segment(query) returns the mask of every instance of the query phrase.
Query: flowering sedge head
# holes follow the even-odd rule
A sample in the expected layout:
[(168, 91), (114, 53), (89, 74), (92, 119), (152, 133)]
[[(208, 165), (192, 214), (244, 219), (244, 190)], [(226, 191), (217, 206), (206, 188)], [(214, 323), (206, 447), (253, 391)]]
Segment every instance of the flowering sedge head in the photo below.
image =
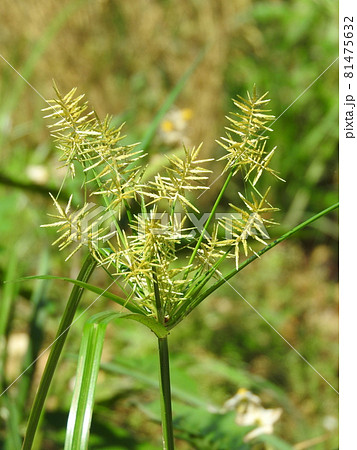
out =
[(266, 94), (258, 98), (255, 88), (247, 100), (241, 99), (233, 101), (239, 110), (230, 120), (226, 135), (220, 143), (227, 153), (221, 159), (227, 159), (226, 170), (235, 175), (241, 172), (247, 187), (251, 189), (250, 196), (239, 194), (240, 206), (232, 205), (225, 218), (212, 223), (212, 213), (201, 229), (195, 230), (193, 216), (201, 213), (195, 202), (195, 194), (208, 190), (207, 181), (210, 170), (204, 166), (213, 160), (199, 158), (202, 146), (184, 149), (183, 157), (171, 156), (167, 158), (168, 165), (150, 181), (145, 178), (144, 155), (137, 144), (123, 145), (122, 127), (113, 128), (108, 116), (102, 122), (94, 112), (87, 112), (87, 104), (81, 105), (82, 96), (74, 98), (75, 89), (63, 97), (56, 87), (57, 99), (51, 101), (48, 117), (55, 120), (51, 127), (65, 165), (73, 176), (82, 176), (86, 202), (73, 211), (70, 200), (64, 209), (52, 196), (56, 209), (55, 222), (44, 226), (56, 227), (60, 236), (55, 242), (61, 250), (71, 248), (68, 258), (85, 245), (99, 265), (106, 268), (113, 276), (122, 278), (130, 301), (135, 302), (142, 312), (173, 328), (194, 298), (213, 277), (222, 277), (221, 265), (228, 256), (234, 256), (238, 268), (241, 247), (246, 257), (251, 249), (248, 243), (253, 239), (265, 245), (267, 235), (265, 227), (273, 223), (269, 216), (276, 210), (268, 201), (269, 188), (263, 196), (257, 188), (257, 183), (264, 172), (278, 176), (269, 166), (275, 149), (266, 150), (267, 137), (263, 134), (270, 130), (266, 124), (274, 118), (264, 108), (267, 102)]

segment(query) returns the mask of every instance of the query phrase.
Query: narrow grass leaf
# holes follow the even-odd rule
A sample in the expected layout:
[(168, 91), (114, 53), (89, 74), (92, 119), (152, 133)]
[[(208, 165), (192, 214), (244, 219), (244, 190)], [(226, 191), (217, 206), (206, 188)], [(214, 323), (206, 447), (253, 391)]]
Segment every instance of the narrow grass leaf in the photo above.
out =
[(155, 321), (155, 320), (139, 314), (123, 314), (115, 312), (103, 312), (93, 316), (85, 325), (79, 353), (77, 373), (71, 407), (68, 420), (65, 446), (65, 450), (83, 450), (87, 448), (91, 421), (94, 404), (94, 397), (102, 350), (104, 342), (106, 328), (109, 322), (118, 319), (126, 319), (138, 321), (146, 326), (150, 329), (159, 337), (165, 337), (168, 333), (164, 326)]
[(87, 447), (93, 408), (94, 404), (94, 397), (101, 356), (107, 323), (86, 323), (84, 329), (79, 355), (79, 360), (72, 402), (68, 420), (65, 445), (64, 450), (85, 450)]
[(3, 378), (6, 359), (7, 336), (7, 332), (9, 328), (10, 313), (18, 288), (19, 287), (6, 283), (6, 282), (16, 277), (16, 273), (18, 261), (15, 250), (10, 254), (5, 276), (5, 285), (4, 285), (0, 303), (0, 388), (3, 390), (5, 380)]
[(118, 319), (126, 319), (136, 321), (144, 325), (156, 334), (157, 337), (162, 338), (166, 337), (168, 334), (168, 330), (161, 324), (154, 319), (146, 316), (142, 314), (120, 313), (107, 311), (94, 315), (90, 320), (91, 322), (100, 323), (108, 323), (113, 320)]
[(49, 275), (38, 275), (34, 276), (24, 277), (15, 281), (24, 281), (32, 279), (55, 279), (69, 282), (79, 287), (87, 290), (97, 294), (105, 298), (109, 299), (122, 306), (128, 309), (132, 312), (141, 314), (142, 312), (140, 308), (133, 304), (128, 302), (128, 300), (120, 297), (106, 290), (102, 289), (78, 279), (74, 279), (66, 277), (61, 277)]
[[(0, 393), (7, 387), (8, 381), (5, 377), (5, 368), (8, 357), (7, 353), (8, 337), (8, 333), (10, 329), (11, 321), (11, 312), (17, 295), (18, 287), (8, 283), (4, 285), (2, 294), (0, 300)], [(9, 392), (6, 392), (3, 397), (3, 407), (6, 418), (6, 433), (4, 441), (4, 450), (18, 450), (21, 446), (21, 439), (19, 430), (20, 422), (20, 411), (17, 404), (16, 399), (9, 395)], [(16, 251), (12, 251), (9, 256), (8, 263), (5, 275), (5, 282), (17, 276), (18, 260)]]
[[(76, 284), (72, 290), (60, 323), (55, 340), (51, 348), (50, 354), (45, 367), (30, 413), (22, 449), (25, 450), (31, 450), (40, 419), (51, 382), (55, 371), (64, 345), (68, 334), (69, 329), (72, 323), (81, 298), (85, 289)], [(95, 260), (91, 256), (87, 256), (78, 276), (78, 281), (88, 281), (97, 264)]]
[(3, 397), (3, 408), (6, 408), (8, 415), (6, 426), (6, 431), (7, 431), (4, 444), (4, 450), (21, 450), (21, 438), (19, 430), (20, 426), (20, 421), (18, 405), (16, 403), (16, 399), (11, 397), (7, 391)]

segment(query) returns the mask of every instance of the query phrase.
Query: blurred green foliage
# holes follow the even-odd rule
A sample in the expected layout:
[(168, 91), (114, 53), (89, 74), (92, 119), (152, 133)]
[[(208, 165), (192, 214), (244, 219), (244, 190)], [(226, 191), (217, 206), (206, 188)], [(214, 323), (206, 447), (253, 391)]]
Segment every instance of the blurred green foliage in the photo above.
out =
[[(175, 103), (180, 108), (190, 108), (193, 113), (184, 136), (195, 146), (203, 140), (206, 156), (222, 156), (215, 140), (224, 134), (225, 116), (232, 108), (231, 98), (250, 90), (255, 82), (261, 93), (269, 91), (272, 109), (277, 118), (269, 145), (279, 146), (273, 164), (287, 183), (273, 183), (273, 203), (279, 206), (281, 227), (271, 231), (273, 236), (337, 201), (338, 89), (338, 69), (335, 60), (338, 55), (338, 3), (332, 0), (263, 0), (202, 0), (162, 1), (86, 0), (76, 1), (34, 0), (31, 4), (4, 0), (0, 33), (1, 53), (44, 98), (52, 98), (52, 78), (64, 93), (77, 85), (100, 115), (112, 113), (117, 124), (125, 119), (130, 141), (142, 140), (152, 125), (152, 120), (185, 72), (203, 51), (203, 57)], [(270, 329), (227, 285), (224, 291), (205, 302), (172, 336), (174, 387), (184, 389), (187, 397), (178, 401), (191, 407), (186, 417), (196, 417), (197, 396), (203, 404), (222, 404), (242, 386), (257, 392), (269, 406), (282, 406), (285, 411), (275, 433), (292, 444), (320, 437), (324, 438), (313, 449), (336, 449), (336, 430), (325, 425), (337, 418), (337, 394)], [(68, 266), (63, 264), (63, 256), (52, 250), (49, 262), (45, 256), (52, 237), (38, 226), (45, 222), (51, 202), (45, 191), (59, 189), (64, 175), (58, 168), (57, 154), (40, 111), (47, 104), (0, 58), (0, 219), (0, 274), (2, 279), (44, 272), (75, 277), (79, 269), (80, 255)], [(253, 264), (234, 281), (234, 287), (302, 353), (333, 386), (337, 386), (337, 289), (336, 274), (337, 226), (334, 214)], [(94, 417), (91, 448), (160, 449), (159, 427), (148, 408), (158, 395), (150, 379), (156, 378), (153, 348), (148, 332), (136, 324), (124, 323), (120, 329), (110, 328)], [(43, 282), (23, 284), (12, 290), (1, 287), (1, 311), (8, 317), (1, 331), (4, 370), (2, 389), (6, 388), (39, 353), (51, 342), (71, 286)], [(64, 410), (70, 402), (74, 363), (69, 355), (78, 352), (82, 321), (71, 332), (72, 338), (50, 396), (38, 448), (57, 449), (63, 445), (65, 422)], [(41, 357), (31, 369), (0, 398), (0, 443), (9, 449), (16, 449), (43, 364)], [(163, 154), (176, 148), (162, 141), (158, 132), (148, 148), (150, 164), (160, 165)], [(202, 209), (209, 206), (220, 184), (218, 180), (202, 198)], [(237, 180), (224, 201), (235, 201), (240, 185)], [(28, 335), (32, 340), (23, 361), (20, 342)], [(106, 277), (98, 270), (96, 284), (106, 286)], [(106, 363), (121, 367), (121, 375), (111, 373)], [(177, 448), (196, 448), (181, 439)], [(31, 191), (15, 182), (42, 187)], [(33, 174), (32, 166), (40, 166), (42, 177)], [(94, 312), (102, 310), (105, 300), (94, 306)], [(124, 371), (122, 361), (135, 363)], [(137, 376), (137, 368), (143, 368), (142, 378)], [(87, 295), (84, 308), (94, 296)], [(10, 264), (11, 257), (16, 259), (16, 268)], [(73, 185), (71, 189), (76, 196), (78, 186)]]

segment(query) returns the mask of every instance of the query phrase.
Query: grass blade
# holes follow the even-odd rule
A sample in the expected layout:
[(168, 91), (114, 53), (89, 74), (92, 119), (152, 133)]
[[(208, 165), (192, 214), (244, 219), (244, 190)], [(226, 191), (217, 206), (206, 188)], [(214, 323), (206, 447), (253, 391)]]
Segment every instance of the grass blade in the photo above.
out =
[(24, 277), (15, 281), (23, 281), (33, 279), (54, 279), (66, 281), (71, 283), (78, 287), (88, 290), (108, 299), (112, 300), (116, 303), (128, 309), (134, 313), (142, 314), (141, 309), (134, 304), (128, 302), (128, 300), (120, 297), (107, 291), (85, 282), (85, 281), (78, 279), (74, 279), (66, 277), (61, 277), (50, 275), (38, 275), (34, 276)]
[[(35, 435), (50, 385), (55, 371), (72, 322), (85, 288), (75, 285), (73, 288), (65, 309), (55, 340), (51, 348), (50, 354), (36, 394), (34, 402), (32, 406), (23, 444), (23, 450), (31, 450)], [(78, 276), (78, 280), (86, 282), (90, 277), (97, 263), (89, 254), (84, 263)]]
[(71, 407), (68, 420), (65, 445), (64, 450), (85, 450), (87, 447), (91, 420), (94, 403), (94, 396), (98, 372), (99, 372), (100, 361), (105, 335), (107, 323), (86, 323), (84, 329), (79, 356), (79, 362), (76, 377), (75, 385)]
[(4, 446), (4, 450), (20, 450), (21, 446), (21, 439), (19, 429), (20, 419), (19, 415), (20, 411), (16, 403), (16, 399), (11, 396), (6, 392), (3, 397), (4, 408), (6, 408), (8, 415), (6, 426), (7, 430)]
[(91, 320), (97, 323), (105, 323), (107, 324), (111, 321), (117, 319), (127, 319), (136, 321), (144, 325), (157, 335), (157, 337), (162, 338), (166, 337), (168, 333), (167, 329), (161, 324), (154, 319), (143, 314), (134, 314), (130, 313), (126, 314), (109, 311), (99, 313), (93, 316)]
[(16, 273), (18, 260), (15, 251), (12, 251), (9, 260), (5, 276), (5, 286), (3, 288), (2, 297), (0, 303), (0, 389), (3, 390), (5, 381), (4, 379), (6, 356), (7, 338), (7, 334), (9, 326), (11, 308), (17, 293), (18, 287), (7, 283), (6, 282), (16, 277)]
[[(5, 284), (2, 294), (0, 304), (0, 392), (3, 392), (7, 383), (5, 376), (5, 368), (7, 357), (7, 349), (8, 331), (10, 326), (11, 316), (11, 312), (17, 293), (18, 287), (9, 284)], [(3, 407), (7, 414), (6, 427), (7, 431), (4, 444), (4, 450), (16, 450), (21, 448), (21, 440), (19, 430), (19, 414), (20, 412), (16, 403), (15, 399), (5, 392), (3, 396)], [(12, 279), (16, 276), (18, 261), (16, 251), (12, 251), (9, 259), (5, 276), (5, 281)]]
[(93, 316), (85, 325), (79, 353), (77, 371), (74, 391), (68, 420), (65, 446), (65, 450), (83, 450), (87, 448), (91, 421), (94, 404), (94, 397), (97, 378), (99, 370), (102, 350), (105, 337), (105, 331), (108, 323), (113, 320), (118, 319), (129, 319), (137, 321), (147, 326), (153, 331), (161, 336), (166, 336), (167, 334), (165, 327), (155, 321), (155, 320), (139, 314), (123, 314), (115, 312), (103, 312)]

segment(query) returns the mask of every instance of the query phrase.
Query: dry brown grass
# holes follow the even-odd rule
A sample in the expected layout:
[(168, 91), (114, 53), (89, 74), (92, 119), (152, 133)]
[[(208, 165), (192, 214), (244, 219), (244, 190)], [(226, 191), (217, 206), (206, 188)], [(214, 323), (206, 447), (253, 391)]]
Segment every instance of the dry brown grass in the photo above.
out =
[[(248, 51), (253, 54), (259, 52), (262, 40), (259, 32), (246, 14), (251, 6), (251, 0), (215, 1), (204, 0), (172, 2), (138, 0), (130, 2), (117, 0), (85, 1), (69, 15), (44, 52), (36, 65), (31, 81), (41, 94), (47, 97), (52, 95), (52, 79), (56, 80), (64, 92), (77, 85), (80, 92), (86, 92), (92, 105), (101, 114), (109, 113), (116, 114), (129, 110), (135, 110), (135, 122), (149, 123), (154, 112), (158, 109), (181, 76), (192, 63), (202, 49), (206, 50), (205, 57), (186, 87), (179, 101), (180, 105), (192, 108), (194, 112), (191, 141), (197, 143), (204, 141), (207, 153), (212, 151), (214, 141), (220, 134), (226, 99), (224, 81), (224, 75), (230, 55)], [(46, 29), (71, 2), (57, 2), (53, 0), (33, 0), (30, 6), (23, 0), (15, 2), (5, 0), (2, 26), (0, 37), (7, 58), (20, 70), (38, 41), (44, 38)], [(24, 109), (27, 115), (33, 114), (31, 107), (33, 96), (27, 88), (24, 100), (28, 107)]]

